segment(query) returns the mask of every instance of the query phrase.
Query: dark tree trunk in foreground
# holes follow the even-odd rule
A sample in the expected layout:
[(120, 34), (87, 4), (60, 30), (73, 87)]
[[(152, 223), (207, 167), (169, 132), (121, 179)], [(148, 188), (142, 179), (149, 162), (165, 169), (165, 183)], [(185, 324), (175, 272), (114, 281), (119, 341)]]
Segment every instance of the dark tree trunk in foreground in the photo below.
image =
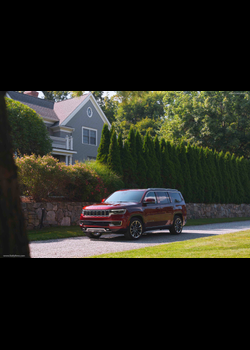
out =
[(17, 176), (17, 169), (13, 157), (13, 153), (10, 135), (10, 127), (8, 122), (5, 102), (4, 98), (6, 91), (0, 91), (0, 258), (7, 256), (15, 256), (30, 257), (29, 250), (28, 240), (25, 227), (25, 223), (23, 213), (22, 213)]

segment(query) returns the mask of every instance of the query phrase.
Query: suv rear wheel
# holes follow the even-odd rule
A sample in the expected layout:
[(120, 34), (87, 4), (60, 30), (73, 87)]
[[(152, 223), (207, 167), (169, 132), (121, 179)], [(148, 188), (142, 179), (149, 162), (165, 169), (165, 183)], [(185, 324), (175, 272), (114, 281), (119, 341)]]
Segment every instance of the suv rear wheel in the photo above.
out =
[(126, 239), (133, 240), (135, 240), (139, 239), (142, 235), (144, 230), (143, 228), (143, 224), (141, 220), (142, 219), (136, 218), (132, 218), (128, 229), (126, 233), (125, 234)]
[(181, 217), (179, 216), (175, 216), (173, 224), (171, 228), (170, 229), (170, 233), (176, 235), (181, 234), (183, 229), (183, 222)]

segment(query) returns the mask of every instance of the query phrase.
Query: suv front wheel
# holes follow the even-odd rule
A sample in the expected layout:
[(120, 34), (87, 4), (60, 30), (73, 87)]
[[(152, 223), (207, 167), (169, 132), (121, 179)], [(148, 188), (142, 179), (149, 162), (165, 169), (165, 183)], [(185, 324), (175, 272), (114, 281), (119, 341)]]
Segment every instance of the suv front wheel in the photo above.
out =
[(179, 216), (175, 216), (173, 224), (171, 228), (170, 229), (170, 233), (176, 235), (178, 235), (182, 233), (183, 227), (183, 222), (181, 217)]
[(136, 218), (132, 218), (128, 229), (126, 233), (125, 234), (126, 239), (133, 240), (135, 240), (139, 239), (142, 235), (144, 230), (143, 228), (143, 224), (141, 220), (142, 219)]

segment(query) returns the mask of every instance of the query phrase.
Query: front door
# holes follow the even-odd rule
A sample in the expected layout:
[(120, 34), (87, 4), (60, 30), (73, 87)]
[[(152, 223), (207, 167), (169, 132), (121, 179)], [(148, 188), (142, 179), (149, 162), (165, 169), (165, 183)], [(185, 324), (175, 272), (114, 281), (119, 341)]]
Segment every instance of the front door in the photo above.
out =
[(145, 197), (144, 199), (144, 203), (147, 198), (151, 198), (155, 200), (155, 203), (151, 203), (143, 204), (147, 206), (146, 207), (144, 210), (145, 225), (147, 229), (148, 228), (160, 226), (160, 222), (161, 218), (159, 205), (157, 200), (155, 192), (148, 192)]

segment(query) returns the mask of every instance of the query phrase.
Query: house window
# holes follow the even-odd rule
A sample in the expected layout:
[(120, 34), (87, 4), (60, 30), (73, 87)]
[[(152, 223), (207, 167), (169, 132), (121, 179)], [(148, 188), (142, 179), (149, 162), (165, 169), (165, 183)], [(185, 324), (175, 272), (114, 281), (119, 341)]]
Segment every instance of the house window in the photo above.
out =
[(87, 112), (88, 117), (91, 118), (93, 114), (92, 108), (90, 107), (88, 107)]
[(90, 145), (97, 146), (97, 130), (84, 127), (82, 128), (83, 132), (83, 136), (82, 143), (85, 144)]

